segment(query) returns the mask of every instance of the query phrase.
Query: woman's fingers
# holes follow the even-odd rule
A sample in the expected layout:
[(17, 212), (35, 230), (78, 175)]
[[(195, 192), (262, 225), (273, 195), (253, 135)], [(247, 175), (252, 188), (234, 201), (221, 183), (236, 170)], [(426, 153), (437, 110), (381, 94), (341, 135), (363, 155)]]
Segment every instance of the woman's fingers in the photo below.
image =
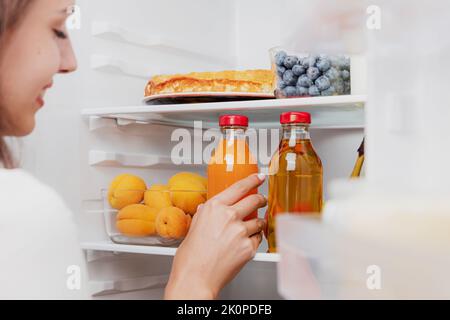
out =
[(223, 204), (230, 206), (234, 204), (245, 196), (252, 190), (260, 186), (265, 180), (265, 174), (254, 174), (236, 183), (221, 193), (212, 198), (219, 201)]
[(235, 210), (236, 209), (239, 214), (239, 218), (242, 219), (246, 218), (248, 215), (260, 208), (266, 207), (267, 203), (267, 199), (263, 196), (259, 194), (255, 194), (246, 197), (232, 206)]
[(261, 232), (254, 235), (249, 239), (251, 239), (254, 251), (255, 252), (256, 252), (262, 240), (263, 235), (262, 232)]
[(251, 237), (259, 233), (263, 230), (265, 225), (265, 221), (262, 219), (251, 219), (253, 220), (245, 221), (244, 224), (245, 224), (248, 236)]

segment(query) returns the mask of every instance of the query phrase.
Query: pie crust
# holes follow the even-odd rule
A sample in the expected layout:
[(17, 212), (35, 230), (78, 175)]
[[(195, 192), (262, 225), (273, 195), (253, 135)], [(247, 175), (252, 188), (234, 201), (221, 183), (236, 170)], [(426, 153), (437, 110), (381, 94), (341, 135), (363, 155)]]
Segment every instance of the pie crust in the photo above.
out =
[(210, 92), (262, 93), (267, 94), (273, 94), (274, 90), (274, 73), (270, 70), (247, 70), (243, 71), (200, 72), (195, 72), (187, 74), (163, 75), (159, 75), (152, 78), (147, 85), (145, 89), (145, 96), (148, 97), (153, 95), (175, 93)]

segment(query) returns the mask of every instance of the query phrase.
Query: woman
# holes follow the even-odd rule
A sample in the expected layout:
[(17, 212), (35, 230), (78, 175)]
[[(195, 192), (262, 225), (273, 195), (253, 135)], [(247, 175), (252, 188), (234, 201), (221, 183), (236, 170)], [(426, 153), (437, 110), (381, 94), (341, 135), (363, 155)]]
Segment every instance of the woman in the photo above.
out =
[[(0, 0), (0, 162), (5, 169), (0, 169), (0, 244), (2, 251), (0, 262), (0, 298), (86, 298), (80, 290), (75, 276), (78, 271), (83, 281), (87, 278), (71, 215), (64, 203), (54, 191), (39, 182), (22, 170), (14, 169), (13, 159), (2, 137), (11, 136), (22, 137), (31, 133), (35, 125), (35, 114), (44, 104), (45, 91), (51, 88), (53, 76), (58, 73), (68, 73), (76, 70), (76, 61), (65, 27), (65, 22), (74, 0)], [(166, 299), (215, 299), (220, 291), (254, 255), (262, 239), (264, 221), (259, 219), (243, 222), (244, 218), (253, 211), (266, 205), (266, 199), (260, 195), (244, 196), (252, 189), (262, 184), (265, 177), (255, 175), (243, 180), (198, 208), (189, 233), (175, 256), (170, 277), (165, 293)]]

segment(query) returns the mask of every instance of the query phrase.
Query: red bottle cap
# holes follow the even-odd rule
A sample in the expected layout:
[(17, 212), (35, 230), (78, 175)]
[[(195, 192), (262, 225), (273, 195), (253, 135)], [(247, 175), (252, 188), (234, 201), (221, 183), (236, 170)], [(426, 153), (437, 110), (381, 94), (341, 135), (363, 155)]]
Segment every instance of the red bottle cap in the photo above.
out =
[(223, 115), (225, 116), (221, 116), (219, 120), (219, 124), (221, 127), (226, 126), (235, 126), (248, 127), (248, 121), (249, 123), (248, 117), (241, 115)]
[(287, 112), (280, 115), (280, 123), (283, 124), (294, 124), (296, 123), (311, 124), (311, 116), (309, 113), (303, 112)]

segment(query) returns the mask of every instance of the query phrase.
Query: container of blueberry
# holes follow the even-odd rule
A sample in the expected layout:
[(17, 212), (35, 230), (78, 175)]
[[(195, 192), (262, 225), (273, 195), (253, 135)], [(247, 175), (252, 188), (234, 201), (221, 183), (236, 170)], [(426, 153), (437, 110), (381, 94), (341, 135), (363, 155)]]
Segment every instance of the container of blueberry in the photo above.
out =
[(275, 90), (275, 94), (277, 98), (307, 97), (343, 95), (351, 95), (351, 63), (349, 56), (341, 55), (313, 54), (297, 54), (278, 48), (270, 49), (272, 64), (272, 71), (276, 73)]

